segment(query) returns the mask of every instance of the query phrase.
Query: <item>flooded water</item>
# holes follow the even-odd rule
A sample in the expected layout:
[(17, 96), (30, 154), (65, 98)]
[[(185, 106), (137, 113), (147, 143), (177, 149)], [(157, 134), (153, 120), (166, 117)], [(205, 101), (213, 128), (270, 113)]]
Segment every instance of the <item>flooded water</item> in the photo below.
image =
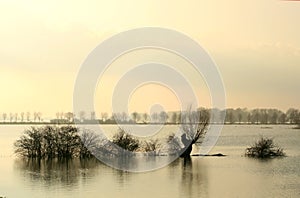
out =
[[(27, 126), (18, 126), (0, 125), (0, 196), (13, 197), (128, 197), (179, 197), (277, 197), (300, 197), (300, 130), (294, 129), (290, 126), (250, 126), (228, 125), (224, 127), (217, 144), (210, 153), (222, 153), (229, 156), (223, 157), (193, 157), (189, 160), (178, 159), (168, 166), (158, 170), (144, 173), (132, 173), (116, 170), (95, 160), (81, 161), (77, 159), (66, 161), (59, 161), (55, 160), (49, 161), (22, 160), (13, 155), (13, 143)], [(250, 159), (243, 156), (244, 149), (262, 136), (273, 137), (275, 142), (286, 150), (287, 157), (269, 160), (262, 160)]]

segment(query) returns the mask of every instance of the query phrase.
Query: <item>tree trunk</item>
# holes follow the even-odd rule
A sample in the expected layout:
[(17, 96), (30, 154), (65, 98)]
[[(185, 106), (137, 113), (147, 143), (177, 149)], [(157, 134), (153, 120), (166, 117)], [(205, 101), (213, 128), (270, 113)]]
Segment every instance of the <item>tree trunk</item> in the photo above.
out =
[(190, 155), (192, 150), (192, 145), (194, 144), (190, 144), (190, 145), (182, 149), (181, 153), (182, 152), (183, 153), (179, 156), (182, 158), (186, 158), (191, 156)]

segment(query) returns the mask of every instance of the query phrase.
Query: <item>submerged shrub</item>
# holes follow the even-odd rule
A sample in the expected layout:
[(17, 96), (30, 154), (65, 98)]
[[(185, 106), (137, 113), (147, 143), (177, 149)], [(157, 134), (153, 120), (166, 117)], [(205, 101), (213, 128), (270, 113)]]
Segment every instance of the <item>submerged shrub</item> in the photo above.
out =
[(132, 135), (125, 132), (124, 129), (119, 128), (119, 132), (113, 136), (112, 143), (128, 151), (136, 151), (139, 147), (139, 140), (133, 137)]
[(79, 135), (79, 129), (73, 126), (64, 126), (60, 127), (46, 126), (37, 128), (33, 127), (29, 129), (25, 130), (24, 134), (14, 143), (15, 149), (15, 153), (23, 157), (34, 158), (61, 158), (84, 157), (82, 158), (93, 157), (89, 150), (84, 146), (92, 147), (98, 143), (96, 142), (101, 140), (97, 136), (91, 132), (83, 130), (83, 134)]
[(146, 152), (154, 152), (158, 151), (158, 150), (160, 146), (160, 142), (159, 144), (158, 139), (154, 139), (156, 140), (147, 140), (143, 142), (143, 150)]
[(91, 158), (93, 157), (93, 153), (95, 153), (97, 152), (99, 147), (100, 147), (100, 141), (102, 144), (102, 138), (101, 140), (100, 136), (93, 132), (88, 130), (84, 130), (80, 135), (81, 141), (79, 147), (79, 154), (80, 158)]
[(285, 153), (284, 153), (282, 148), (279, 147), (274, 144), (273, 140), (274, 139), (261, 137), (261, 139), (256, 142), (255, 143), (254, 145), (246, 149), (245, 155), (249, 157), (262, 158), (269, 158), (276, 157), (285, 156)]

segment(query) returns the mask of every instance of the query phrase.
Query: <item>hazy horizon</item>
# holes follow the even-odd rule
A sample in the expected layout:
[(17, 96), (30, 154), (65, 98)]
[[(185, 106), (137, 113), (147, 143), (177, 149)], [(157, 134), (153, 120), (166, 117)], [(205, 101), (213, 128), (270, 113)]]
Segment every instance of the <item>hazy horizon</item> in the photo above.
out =
[[(1, 25), (0, 42), (0, 87), (1, 93), (0, 112), (29, 112), (41, 111), (45, 117), (54, 116), (56, 112), (72, 112), (73, 94), (74, 85), (80, 66), (89, 53), (102, 41), (117, 33), (134, 28), (154, 26), (170, 28), (186, 34), (199, 43), (213, 58), (221, 73), (226, 91), (226, 103), (228, 108), (277, 108), (284, 111), (291, 107), (300, 109), (299, 75), (300, 71), (300, 28), (297, 24), (300, 17), (300, 2), (271, 0), (263, 1), (256, 0), (234, 1), (210, 1), (200, 2), (195, 0), (187, 2), (161, 1), (155, 0), (150, 2), (141, 0), (128, 2), (113, 1), (107, 2), (91, 1), (90, 3), (66, 1), (62, 2), (48, 2), (44, 3), (33, 1), (20, 2), (16, 1), (1, 1), (0, 6)], [(150, 85), (137, 90), (129, 102), (129, 111), (135, 110), (141, 112), (149, 111), (149, 105), (157, 103), (163, 104), (167, 112), (179, 108), (173, 93), (155, 85)], [(106, 96), (104, 101), (96, 105), (96, 112), (110, 112), (109, 98), (113, 89), (114, 81), (121, 76), (124, 68), (119, 70), (110, 70), (102, 81), (94, 98)], [(137, 52), (114, 63), (117, 68), (137, 63), (136, 59), (158, 58), (160, 60), (168, 59), (172, 64), (177, 64), (185, 70), (185, 63), (170, 54), (159, 55), (154, 51), (147, 51), (147, 55)], [(211, 102), (209, 92), (204, 82), (194, 82), (200, 90), (197, 94), (200, 106), (209, 107)], [(193, 73), (187, 70), (193, 81)]]

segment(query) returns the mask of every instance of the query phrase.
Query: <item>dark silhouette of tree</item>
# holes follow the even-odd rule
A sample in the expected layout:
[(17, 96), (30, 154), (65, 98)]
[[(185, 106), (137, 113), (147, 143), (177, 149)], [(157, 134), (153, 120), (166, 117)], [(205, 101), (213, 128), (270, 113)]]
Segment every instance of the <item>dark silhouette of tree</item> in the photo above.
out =
[(177, 116), (177, 123), (179, 123), (179, 125), (182, 121), (182, 112), (179, 112)]
[(278, 122), (278, 113), (275, 111), (274, 111), (271, 117), (271, 121), (270, 119), (271, 124), (277, 124)]
[(134, 112), (130, 115), (132, 115), (132, 118), (135, 123), (137, 123), (139, 121), (140, 117), (138, 113), (136, 112)]
[(166, 142), (167, 142), (167, 148), (169, 155), (177, 155), (182, 150), (181, 147), (180, 141), (178, 137), (173, 133), (174, 134), (169, 135)]
[(120, 127), (118, 133), (113, 136), (112, 141), (114, 144), (128, 151), (136, 151), (139, 147), (139, 140), (135, 138), (130, 134), (127, 133), (122, 129)]
[(279, 123), (282, 124), (286, 123), (287, 119), (286, 120), (286, 115), (287, 114), (284, 113), (280, 114), (279, 119)]
[(126, 112), (122, 112), (121, 117), (121, 118), (123, 122), (127, 122), (128, 118), (128, 116)]
[(42, 113), (41, 112), (37, 112), (37, 117), (39, 122), (43, 121), (42, 120)]
[(105, 122), (107, 120), (108, 116), (109, 115), (105, 112), (102, 112), (101, 114), (101, 118), (102, 122)]
[(260, 112), (261, 112), (260, 115), (261, 113), (260, 119), (260, 123), (264, 124), (268, 124), (269, 120), (269, 118), (268, 113), (266, 109), (261, 109)]
[(21, 122), (24, 122), (24, 117), (25, 113), (23, 112), (20, 113), (21, 118)]
[(102, 140), (99, 135), (89, 130), (82, 130), (84, 131), (80, 134), (80, 138), (81, 140), (79, 146), (79, 154), (80, 158), (91, 158), (93, 157), (93, 153), (96, 153), (100, 145), (99, 145)]
[(162, 123), (166, 123), (168, 119), (168, 115), (165, 111), (161, 111), (159, 115), (160, 122)]
[(226, 112), (226, 118), (225, 118), (228, 123), (233, 124), (235, 122), (235, 118), (233, 114), (232, 109), (227, 109), (229, 110), (225, 110), (229, 112)]
[(155, 112), (151, 114), (152, 121), (153, 123), (157, 123), (158, 119), (158, 113)]
[(85, 111), (80, 111), (79, 114), (79, 118), (82, 123), (85, 119)]
[(186, 114), (184, 122), (181, 127), (182, 127), (183, 135), (181, 136), (181, 140), (184, 145), (183, 151), (182, 152), (181, 157), (189, 157), (192, 150), (192, 145), (196, 143), (201, 143), (201, 138), (203, 138), (206, 132), (208, 125), (209, 125), (210, 115), (208, 111), (203, 109), (197, 112), (197, 114), (193, 114), (190, 109), (186, 112)]
[(10, 122), (14, 121), (13, 120), (13, 113), (10, 113), (9, 116)]
[(293, 124), (295, 124), (299, 123), (300, 118), (299, 114), (299, 110), (293, 108), (289, 108), (291, 109), (288, 109), (286, 113), (288, 121)]
[(171, 122), (175, 124), (177, 123), (178, 116), (176, 112), (174, 112), (172, 113)]
[(7, 116), (7, 114), (5, 113), (3, 113), (2, 116), (4, 122), (6, 122)]
[(260, 120), (260, 116), (261, 118), (259, 109), (256, 109), (252, 110), (252, 114), (251, 112), (252, 118), (251, 119), (252, 121), (250, 122), (257, 124), (259, 124)]
[(14, 145), (16, 149), (15, 148), (15, 152), (23, 156), (30, 157), (34, 157), (41, 158), (42, 156), (42, 145), (43, 135), (41, 131), (36, 128), (33, 127), (25, 131), (24, 134), (20, 139), (16, 141)]
[(35, 123), (38, 119), (38, 112), (34, 112), (34, 121)]
[(89, 119), (94, 120), (96, 119), (96, 114), (93, 110), (91, 113), (91, 118)]
[(30, 120), (30, 112), (27, 112), (26, 115), (26, 119), (28, 123)]
[(14, 143), (15, 149), (15, 153), (21, 156), (31, 158), (36, 158), (40, 159), (44, 158), (51, 159), (56, 158), (63, 159), (67, 159), (75, 157), (88, 158), (92, 157), (92, 153), (89, 151), (96, 151), (101, 145), (102, 140), (99, 136), (92, 132), (88, 130), (83, 129), (80, 134), (78, 128), (71, 126), (54, 127), (52, 126), (46, 126), (38, 128), (33, 127), (25, 131), (23, 135)]
[(67, 112), (68, 113), (65, 113), (64, 117), (69, 121), (67, 122), (72, 122), (74, 119), (74, 114), (71, 112)]
[(248, 113), (247, 118), (247, 123), (250, 124), (251, 122), (251, 113)]
[(57, 112), (56, 115), (56, 119), (59, 120), (60, 118), (60, 112)]
[(145, 152), (150, 152), (150, 156), (151, 154), (153, 155), (157, 155), (157, 151), (158, 151), (161, 145), (158, 140), (159, 139), (154, 139), (156, 140), (148, 140), (143, 142), (144, 145), (143, 146)]
[(245, 155), (249, 157), (262, 158), (269, 158), (276, 157), (285, 156), (285, 153), (284, 153), (282, 148), (279, 147), (274, 144), (273, 139), (265, 138), (262, 137), (261, 139), (256, 142), (253, 146), (246, 149)]
[(146, 123), (148, 122), (149, 116), (147, 113), (144, 113), (143, 116), (143, 122)]
[(237, 115), (238, 123), (241, 124), (243, 117), (243, 110), (240, 108), (239, 108), (235, 110)]
[(15, 112), (14, 117), (15, 122), (18, 122), (18, 113), (16, 113)]

